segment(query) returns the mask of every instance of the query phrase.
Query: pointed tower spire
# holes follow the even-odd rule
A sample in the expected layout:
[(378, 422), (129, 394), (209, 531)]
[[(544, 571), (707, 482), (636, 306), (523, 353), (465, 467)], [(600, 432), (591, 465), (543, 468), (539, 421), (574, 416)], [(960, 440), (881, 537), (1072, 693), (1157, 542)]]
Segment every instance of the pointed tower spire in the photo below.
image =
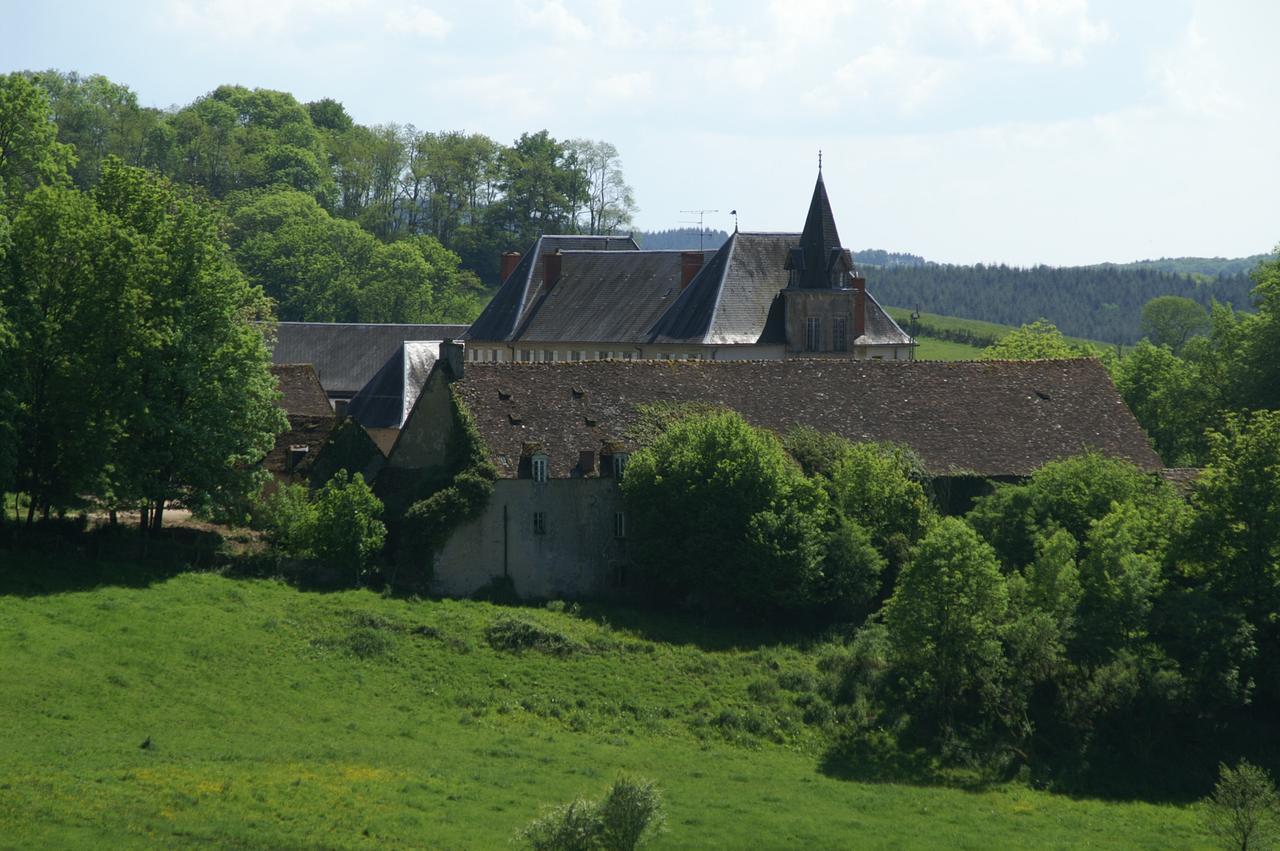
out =
[(804, 288), (827, 288), (831, 286), (828, 270), (833, 250), (842, 248), (826, 191), (822, 175), (819, 171), (800, 243), (804, 258), (804, 267), (799, 285)]

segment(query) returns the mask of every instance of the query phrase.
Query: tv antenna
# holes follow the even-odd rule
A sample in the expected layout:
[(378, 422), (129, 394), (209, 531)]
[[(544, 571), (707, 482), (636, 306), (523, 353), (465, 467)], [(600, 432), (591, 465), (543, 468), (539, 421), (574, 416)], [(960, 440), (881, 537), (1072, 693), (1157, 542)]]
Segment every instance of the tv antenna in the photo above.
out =
[(703, 226), (705, 213), (718, 213), (720, 210), (706, 209), (693, 209), (691, 210), (680, 210), (679, 212), (686, 214), (696, 214), (700, 217), (696, 222), (689, 220), (682, 220), (681, 223), (692, 224), (697, 224), (699, 233), (699, 250), (704, 251), (704, 228)]

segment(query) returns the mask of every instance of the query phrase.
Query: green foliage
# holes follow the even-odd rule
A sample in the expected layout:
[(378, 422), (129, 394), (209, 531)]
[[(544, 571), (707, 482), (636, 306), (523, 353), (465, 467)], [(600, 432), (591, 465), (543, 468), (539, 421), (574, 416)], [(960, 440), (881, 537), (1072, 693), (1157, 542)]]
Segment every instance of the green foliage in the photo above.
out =
[(708, 603), (757, 609), (803, 605), (820, 575), (827, 499), (818, 484), (805, 478), (773, 434), (754, 429), (734, 412), (690, 416), (673, 424), (649, 446), (633, 455), (621, 484), (632, 523), (635, 560), (653, 584), (672, 599), (694, 594)]
[(1280, 610), (1280, 485), (1280, 412), (1261, 411), (1248, 415), (1229, 415), (1222, 431), (1209, 432), (1210, 462), (1194, 485), (1191, 500), (1193, 513), (1182, 548), (1188, 578), (1229, 612), (1238, 612), (1255, 631), (1259, 651), (1256, 664), (1250, 664), (1244, 675), (1252, 675), (1267, 692), (1268, 699), (1280, 699), (1280, 687), (1276, 687), (1277, 659), (1280, 654), (1280, 630), (1274, 614)]
[(908, 692), (920, 700), (927, 715), (945, 730), (954, 722), (957, 708), (968, 699), (989, 699), (989, 694), (1004, 672), (1000, 633), (1008, 612), (1008, 591), (993, 550), (966, 523), (954, 518), (943, 518), (922, 539), (901, 573), (893, 595), (885, 605), (884, 619), (900, 668), (906, 677)]
[(1210, 317), (1205, 308), (1193, 300), (1185, 297), (1168, 295), (1155, 297), (1142, 307), (1141, 332), (1156, 346), (1167, 346), (1176, 354), (1190, 338), (1208, 331), (1210, 327)]
[(261, 500), (255, 512), (255, 522), (266, 530), (269, 542), (278, 553), (293, 558), (306, 558), (312, 555), (316, 535), (317, 509), (306, 486), (299, 484), (282, 484)]
[(883, 549), (896, 537), (913, 543), (926, 531), (935, 519), (935, 513), (921, 483), (924, 477), (923, 466), (914, 453), (903, 447), (870, 443), (855, 443), (848, 445), (831, 470), (828, 490), (833, 505), (845, 516), (855, 520), (869, 531), (876, 544)]
[(1032, 323), (1022, 325), (1019, 329), (1008, 334), (982, 351), (982, 358), (988, 360), (1066, 359), (1082, 357), (1096, 356), (1097, 352), (1091, 347), (1070, 343), (1053, 324), (1041, 318)]
[(977, 500), (967, 519), (995, 549), (1006, 568), (1028, 564), (1036, 558), (1037, 538), (1055, 527), (1064, 529), (1077, 541), (1084, 541), (1093, 523), (1110, 512), (1113, 504), (1135, 501), (1141, 504), (1166, 501), (1175, 498), (1171, 488), (1127, 462), (1107, 458), (1095, 451), (1080, 456), (1046, 464), (1034, 473), (1026, 483), (998, 485), (993, 493)]
[(617, 779), (600, 802), (579, 798), (567, 804), (552, 808), (521, 831), (516, 838), (534, 851), (633, 851), (663, 832), (666, 818), (662, 796), (654, 782), (624, 775)]
[(344, 471), (340, 471), (316, 493), (314, 502), (315, 516), (315, 530), (312, 548), (316, 558), (326, 565), (350, 571), (358, 582), (368, 576), (374, 560), (385, 542), (386, 530), (381, 520), (382, 504), (365, 483), (360, 472), (351, 477)]
[(820, 579), (815, 584), (814, 596), (817, 600), (834, 604), (837, 614), (845, 617), (858, 613), (865, 613), (865, 609), (881, 591), (887, 561), (874, 544), (871, 531), (849, 516), (837, 514), (832, 528), (828, 535)]
[(156, 527), (165, 501), (183, 498), (191, 508), (242, 504), (261, 487), (264, 475), (258, 465), (288, 422), (276, 403), (278, 391), (261, 329), (253, 323), (270, 315), (261, 291), (249, 285), (231, 261), (220, 235), (221, 220), (156, 176), (111, 159), (104, 163), (94, 196), (102, 211), (137, 245), (129, 259), (130, 299), (129, 348), (113, 359), (128, 381), (120, 396), (122, 411), (120, 434), (112, 449), (111, 491), (117, 499), (144, 500), (156, 505)]
[(485, 631), (485, 637), (490, 646), (497, 650), (517, 653), (527, 650), (533, 650), (555, 656), (569, 656), (581, 649), (576, 643), (563, 633), (526, 619), (509, 616), (504, 616), (495, 620)]
[(1167, 348), (1143, 341), (1130, 353), (1117, 361), (1113, 369), (1113, 378), (1125, 402), (1151, 438), (1155, 448), (1165, 462), (1173, 466), (1196, 466), (1205, 454), (1204, 428), (1216, 418), (1214, 400), (1215, 388), (1205, 385), (1194, 364), (1184, 361)]
[(1204, 823), (1207, 829), (1221, 844), (1223, 848), (1243, 851), (1267, 847), (1280, 840), (1280, 797), (1270, 776), (1265, 770), (1242, 759), (1234, 769), (1222, 763), (1219, 768), (1219, 777), (1212, 794), (1202, 802)]
[(269, 191), (235, 196), (231, 239), (236, 261), (255, 284), (276, 301), (280, 319), (291, 321), (398, 322), (469, 322), (482, 308), (480, 283), (472, 274), (459, 269), (459, 258), (430, 236), (422, 235), (385, 245), (352, 222), (332, 217), (309, 194), (286, 188), (276, 188)]
[(0, 74), (0, 213), (4, 212), (5, 203), (15, 201), (27, 192), (41, 185), (64, 185), (67, 180), (67, 172), (76, 162), (72, 148), (57, 141), (57, 127), (53, 124), (48, 96), (23, 73)]

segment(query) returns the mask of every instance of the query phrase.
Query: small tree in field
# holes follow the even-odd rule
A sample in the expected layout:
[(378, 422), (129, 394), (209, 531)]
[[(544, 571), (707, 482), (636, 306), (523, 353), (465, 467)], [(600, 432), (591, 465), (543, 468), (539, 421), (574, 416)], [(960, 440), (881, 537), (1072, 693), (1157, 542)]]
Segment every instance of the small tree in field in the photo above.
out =
[(595, 801), (579, 798), (567, 804), (551, 808), (517, 834), (516, 841), (533, 851), (634, 851), (662, 832), (665, 825), (665, 813), (661, 795), (654, 782), (622, 775), (614, 783), (602, 801)]
[(1280, 797), (1267, 771), (1242, 759), (1233, 770), (1221, 763), (1219, 779), (1212, 794), (1204, 802), (1204, 819), (1209, 832), (1220, 840), (1224, 848), (1246, 851), (1268, 847), (1280, 836)]

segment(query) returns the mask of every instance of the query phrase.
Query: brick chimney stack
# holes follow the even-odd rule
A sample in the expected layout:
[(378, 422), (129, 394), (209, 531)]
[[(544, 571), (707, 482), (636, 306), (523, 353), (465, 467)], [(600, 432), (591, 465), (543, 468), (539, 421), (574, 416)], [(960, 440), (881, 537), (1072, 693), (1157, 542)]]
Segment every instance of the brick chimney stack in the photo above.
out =
[(543, 286), (546, 291), (551, 291), (561, 278), (562, 270), (562, 253), (559, 248), (555, 252), (544, 255), (543, 259), (544, 265)]
[(850, 285), (854, 292), (854, 326), (853, 335), (855, 339), (865, 333), (866, 301), (866, 279), (855, 275), (850, 277)]
[(681, 254), (681, 271), (680, 290), (683, 291), (690, 283), (700, 270), (704, 262), (704, 255), (702, 251), (683, 251)]
[(500, 261), (500, 276), (501, 282), (505, 282), (514, 271), (522, 257), (520, 252), (508, 251), (501, 254)]

